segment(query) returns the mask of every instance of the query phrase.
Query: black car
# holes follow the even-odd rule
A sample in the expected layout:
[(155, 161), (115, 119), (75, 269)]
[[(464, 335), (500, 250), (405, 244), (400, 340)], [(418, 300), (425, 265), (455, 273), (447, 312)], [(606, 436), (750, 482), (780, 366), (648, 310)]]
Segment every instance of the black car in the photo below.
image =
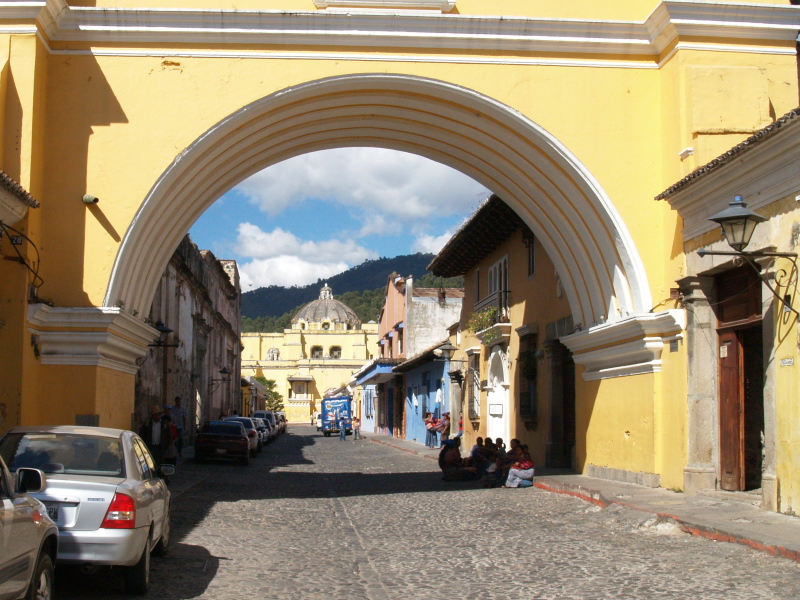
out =
[(195, 460), (201, 463), (209, 459), (218, 459), (237, 460), (245, 466), (249, 464), (250, 452), (250, 441), (243, 424), (237, 421), (211, 421), (203, 424), (195, 439)]

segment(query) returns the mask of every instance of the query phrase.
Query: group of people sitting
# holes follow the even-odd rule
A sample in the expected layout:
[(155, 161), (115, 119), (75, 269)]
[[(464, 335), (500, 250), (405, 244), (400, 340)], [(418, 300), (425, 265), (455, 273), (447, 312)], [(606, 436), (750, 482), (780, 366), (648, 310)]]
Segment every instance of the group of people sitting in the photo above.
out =
[(534, 466), (527, 445), (522, 445), (519, 439), (512, 439), (510, 443), (511, 448), (507, 451), (502, 438), (491, 439), (478, 437), (467, 459), (461, 457), (460, 447), (461, 439), (457, 438), (445, 441), (439, 455), (439, 464), (445, 481), (461, 481), (485, 479), (485, 487), (501, 487), (505, 488), (528, 487), (533, 485)]

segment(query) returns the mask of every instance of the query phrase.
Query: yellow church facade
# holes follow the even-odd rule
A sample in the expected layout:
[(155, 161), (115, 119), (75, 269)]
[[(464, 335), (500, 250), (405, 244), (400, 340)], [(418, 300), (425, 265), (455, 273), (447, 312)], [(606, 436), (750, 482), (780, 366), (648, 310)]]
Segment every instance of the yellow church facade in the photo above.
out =
[(362, 324), (350, 308), (332, 298), (332, 289), (325, 285), (320, 292), (320, 298), (303, 307), (293, 319), (291, 327), (280, 333), (242, 333), (242, 377), (263, 376), (276, 382), (276, 390), (283, 398), (286, 415), (289, 422), (308, 423), (321, 408), (320, 401), (328, 390), (343, 388), (349, 384), (353, 374), (378, 353), (378, 323)]
[[(685, 314), (674, 314), (677, 283), (688, 275), (681, 214), (668, 203), (651, 201), (659, 193), (798, 104), (796, 40), (800, 25), (800, 9), (789, 2), (632, 0), (553, 2), (542, 0), (288, 0), (246, 1), (39, 0), (0, 6), (0, 120), (0, 167), (41, 205), (11, 223), (1, 240), (0, 296), (0, 429), (20, 423), (74, 423), (76, 415), (96, 415), (100, 425), (127, 427), (130, 422), (138, 363), (158, 333), (146, 320), (160, 275), (188, 229), (223, 193), (259, 170), (299, 154), (336, 147), (373, 146), (415, 153), (463, 171), (503, 199), (531, 231), (557, 272), (575, 330), (568, 336), (575, 365), (576, 392), (592, 410), (582, 463), (623, 473), (652, 468), (665, 486), (683, 489), (691, 455), (687, 402), (691, 375), (686, 345), (674, 333), (685, 328)], [(635, 423), (654, 443), (637, 447), (635, 430), (621, 430), (616, 416), (639, 397), (667, 418), (665, 423), (644, 417)], [(716, 461), (713, 453), (701, 460), (704, 470)], [(769, 506), (778, 506), (776, 481)]]

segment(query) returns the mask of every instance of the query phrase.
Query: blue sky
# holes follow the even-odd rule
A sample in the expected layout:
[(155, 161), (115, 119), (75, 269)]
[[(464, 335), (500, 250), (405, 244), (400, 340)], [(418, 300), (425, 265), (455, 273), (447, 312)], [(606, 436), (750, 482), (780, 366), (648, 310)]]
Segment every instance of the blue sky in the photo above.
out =
[(269, 285), (305, 285), (336, 274), (369, 259), (421, 252), (437, 252), (463, 221), (490, 193), (480, 184), (456, 171), (427, 159), (406, 153), (374, 148), (347, 148), (311, 153), (287, 160), (255, 174), (221, 197), (191, 228), (190, 235), (200, 248), (212, 250), (218, 258), (238, 260), (243, 292)]

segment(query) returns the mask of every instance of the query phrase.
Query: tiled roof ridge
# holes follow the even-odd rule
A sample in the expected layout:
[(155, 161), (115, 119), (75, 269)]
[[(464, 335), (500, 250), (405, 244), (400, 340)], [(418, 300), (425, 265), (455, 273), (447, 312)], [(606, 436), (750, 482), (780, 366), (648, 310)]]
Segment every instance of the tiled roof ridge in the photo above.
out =
[(413, 356), (405, 359), (392, 370), (400, 372), (405, 368), (413, 367), (417, 364), (423, 362), (426, 356), (432, 353), (441, 346), (448, 343), (449, 339), (445, 339), (435, 343), (435, 344), (419, 352)]
[(721, 167), (728, 162), (744, 153), (756, 145), (775, 135), (781, 128), (800, 117), (800, 107), (797, 107), (758, 131), (748, 138), (706, 164), (700, 167), (677, 182), (655, 197), (655, 200), (662, 200), (684, 188), (693, 181)]
[(32, 208), (40, 208), (40, 203), (32, 197), (30, 193), (25, 190), (20, 184), (7, 175), (4, 171), (0, 170), (0, 184), (4, 189), (18, 198), (18, 199)]
[(492, 202), (500, 199), (494, 194), (490, 194), (487, 198), (483, 200), (475, 210), (463, 221), (458, 229), (445, 244), (439, 252), (429, 264), (427, 268), (430, 271), (431, 265), (435, 263), (439, 256), (444, 254), (451, 249), (449, 248), (455, 245), (457, 239), (466, 231), (469, 226), (487, 206)]

